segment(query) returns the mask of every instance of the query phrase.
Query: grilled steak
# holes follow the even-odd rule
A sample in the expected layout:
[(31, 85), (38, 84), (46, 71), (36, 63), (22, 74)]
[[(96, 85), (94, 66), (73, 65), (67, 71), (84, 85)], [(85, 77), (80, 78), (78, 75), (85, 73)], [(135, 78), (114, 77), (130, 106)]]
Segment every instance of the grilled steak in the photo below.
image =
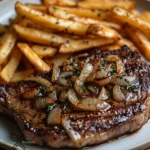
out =
[(89, 145), (102, 143), (112, 139), (140, 129), (149, 119), (150, 105), (149, 90), (150, 92), (150, 67), (141, 57), (138, 52), (133, 51), (125, 46), (118, 50), (110, 51), (102, 51), (98, 48), (89, 50), (83, 53), (76, 54), (67, 60), (59, 67), (55, 65), (50, 73), (43, 74), (36, 77), (31, 77), (26, 80), (12, 84), (0, 85), (0, 112), (10, 115), (16, 120), (26, 139), (40, 145), (46, 144), (49, 146), (57, 148), (64, 147), (71, 147), (80, 148)]

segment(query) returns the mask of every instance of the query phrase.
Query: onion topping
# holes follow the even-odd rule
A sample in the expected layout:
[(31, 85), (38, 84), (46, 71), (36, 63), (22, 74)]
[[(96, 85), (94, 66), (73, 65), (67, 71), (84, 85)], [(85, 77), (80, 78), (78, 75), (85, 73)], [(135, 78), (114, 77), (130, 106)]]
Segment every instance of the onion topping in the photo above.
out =
[(51, 83), (47, 80), (43, 78), (39, 77), (30, 77), (26, 78), (26, 81), (34, 81), (46, 87), (47, 91), (49, 94), (48, 94), (51, 99), (55, 101), (57, 100), (57, 97), (56, 92), (54, 88)]
[(111, 83), (111, 82), (113, 78), (113, 76), (110, 76), (110, 77), (100, 80), (96, 80), (93, 82), (99, 85), (99, 86), (103, 86), (107, 84)]
[(98, 99), (103, 100), (107, 100), (109, 98), (109, 94), (105, 87), (102, 87), (98, 96)]
[(52, 78), (52, 82), (56, 82), (58, 79), (60, 74), (60, 70), (59, 66), (55, 65), (53, 67)]
[(87, 93), (87, 91), (84, 86), (84, 83), (89, 75), (90, 75), (93, 70), (93, 66), (89, 63), (85, 64), (78, 79), (76, 81), (74, 87), (77, 93), (81, 95)]
[(123, 76), (119, 75), (115, 77), (112, 81), (113, 84), (116, 84), (122, 86), (129, 86), (133, 84), (136, 80), (136, 77), (134, 76)]
[(73, 75), (73, 72), (65, 72), (61, 73), (59, 78), (58, 81), (59, 83), (65, 86), (69, 86), (70, 84), (70, 83), (67, 78), (68, 78), (68, 77)]
[[(96, 77), (94, 78), (96, 79), (100, 79), (102, 80), (95, 80), (94, 82), (99, 85), (102, 86), (103, 86), (112, 82), (113, 78), (117, 75), (115, 74), (119, 74), (123, 72), (124, 71), (123, 64), (121, 60), (118, 56), (114, 55), (109, 55), (105, 57), (105, 60), (112, 62), (116, 62), (116, 70), (110, 66), (112, 66), (113, 65), (109, 64), (106, 66), (104, 66), (106, 67), (100, 70), (102, 71), (98, 71), (95, 75), (95, 77), (93, 74), (92, 78)], [(102, 79), (103, 77), (105, 79)]]
[(71, 103), (72, 104), (77, 108), (82, 110), (91, 111), (97, 111), (106, 109), (110, 108), (110, 105), (104, 101), (96, 98), (85, 98), (80, 101), (79, 100), (74, 90), (70, 89), (68, 92), (68, 98)]
[(98, 71), (95, 76), (96, 79), (99, 79), (108, 77), (109, 73), (111, 69), (111, 64), (107, 65), (104, 69), (101, 69), (101, 71)]
[(116, 62), (117, 70), (118, 75), (119, 74), (123, 72), (124, 71), (123, 64), (121, 60), (118, 56), (114, 55), (109, 55), (105, 57), (105, 60), (112, 61), (112, 62)]
[(37, 109), (42, 109), (46, 108), (49, 104), (53, 104), (54, 103), (51, 99), (47, 98), (40, 98), (35, 101), (35, 105)]
[(119, 101), (117, 102), (121, 102), (125, 100), (125, 97), (121, 90), (119, 85), (115, 85), (113, 89), (113, 94), (114, 100)]
[(48, 115), (48, 117), (47, 121), (48, 125), (56, 125), (61, 124), (61, 109), (59, 108), (56, 108), (52, 109)]

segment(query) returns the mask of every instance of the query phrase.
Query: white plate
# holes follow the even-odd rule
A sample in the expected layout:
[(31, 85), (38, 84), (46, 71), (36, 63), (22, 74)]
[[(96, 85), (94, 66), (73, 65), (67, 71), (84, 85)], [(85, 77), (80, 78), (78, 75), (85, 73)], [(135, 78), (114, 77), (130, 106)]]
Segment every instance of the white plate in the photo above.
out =
[[(148, 147), (150, 147), (150, 120), (142, 129), (130, 135), (125, 136), (121, 138), (101, 145), (88, 148), (88, 150), (132, 150), (130, 149), (135, 150), (139, 149), (142, 150)], [(7, 117), (2, 115), (0, 115), (0, 145), (8, 149), (12, 149), (12, 147), (17, 143), (12, 140), (12, 135), (14, 135), (14, 134), (20, 138), (22, 136), (20, 131), (15, 122), (11, 120)], [(7, 24), (10, 17), (14, 17), (15, 15), (14, 9), (14, 5), (17, 0), (4, 0), (3, 2), (0, 2), (0, 23), (5, 24)], [(144, 0), (137, 0), (138, 8), (140, 11), (145, 10), (150, 10), (150, 3)], [(27, 144), (23, 144), (26, 150), (47, 150), (50, 148), (36, 146), (29, 143), (25, 143)], [(41, 1), (39, 0), (19, 0), (17, 1), (25, 2), (29, 2), (38, 3)], [(19, 145), (17, 148), (22, 150), (23, 148), (22, 149)], [(20, 142), (22, 140), (21, 138)]]

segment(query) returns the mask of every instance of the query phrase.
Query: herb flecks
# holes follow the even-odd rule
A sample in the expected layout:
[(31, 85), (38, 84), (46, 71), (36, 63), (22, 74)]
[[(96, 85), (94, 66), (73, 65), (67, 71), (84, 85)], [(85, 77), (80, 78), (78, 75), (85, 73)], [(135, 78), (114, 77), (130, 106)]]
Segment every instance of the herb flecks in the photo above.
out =
[(124, 81), (128, 83), (130, 83), (130, 81), (129, 80), (125, 78)]
[(75, 70), (77, 75), (79, 75), (81, 71), (80, 70), (78, 66), (75, 62), (73, 62), (69, 65), (71, 65), (74, 70)]
[(120, 75), (115, 78), (122, 79), (123, 79), (123, 76)]
[(80, 89), (81, 94), (82, 93), (86, 93), (87, 92), (87, 88), (86, 90), (85, 86), (81, 86)]
[(54, 104), (49, 104), (47, 107), (47, 111), (51, 111), (55, 106), (55, 102)]
[(61, 109), (66, 109), (67, 108), (69, 104), (67, 100), (65, 102), (64, 100), (64, 104), (63, 102), (61, 106), (63, 108)]
[(133, 92), (138, 93), (139, 90), (134, 86), (126, 86), (126, 90), (132, 91)]
[(100, 69), (104, 69), (108, 63), (105, 59), (103, 63), (100, 67)]
[(116, 69), (112, 67), (109, 72), (111, 74), (115, 74), (116, 73)]

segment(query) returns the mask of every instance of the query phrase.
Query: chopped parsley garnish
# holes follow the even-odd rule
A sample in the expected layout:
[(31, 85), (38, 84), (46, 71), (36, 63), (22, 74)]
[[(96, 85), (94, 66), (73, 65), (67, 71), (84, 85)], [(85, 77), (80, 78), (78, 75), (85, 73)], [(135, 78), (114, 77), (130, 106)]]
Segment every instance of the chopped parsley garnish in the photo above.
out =
[(103, 63), (100, 67), (100, 69), (104, 69), (106, 66), (108, 62), (107, 62), (105, 59)]
[(45, 86), (41, 86), (39, 87), (40, 89), (39, 97), (44, 97), (53, 92), (54, 91), (48, 91), (46, 87)]
[(64, 104), (63, 102), (61, 106), (63, 108), (61, 109), (66, 109), (67, 108), (69, 104), (67, 100), (65, 102), (64, 100)]
[(139, 91), (135, 86), (126, 86), (126, 89), (136, 93)]
[(124, 79), (125, 82), (129, 83), (131, 82), (127, 79)]
[(55, 106), (55, 102), (54, 104), (49, 104), (47, 107), (47, 111), (51, 111)]
[(74, 62), (73, 62), (69, 65), (71, 65), (74, 70), (75, 70), (77, 75), (80, 75), (80, 71), (81, 72), (79, 68), (78, 69), (78, 65)]
[(63, 76), (60, 78), (63, 78), (67, 80), (69, 79), (69, 76)]
[(83, 86), (80, 87), (80, 92), (83, 93), (87, 92), (87, 89)]
[(120, 76), (116, 76), (118, 77), (116, 78), (123, 79), (123, 76), (119, 75)]
[(111, 68), (111, 71), (110, 69), (109, 73), (114, 74), (116, 73), (116, 69), (115, 68)]
[(42, 86), (38, 87), (40, 88), (40, 95), (38, 96), (42, 97), (46, 96), (48, 93), (47, 89), (45, 88), (47, 87)]

